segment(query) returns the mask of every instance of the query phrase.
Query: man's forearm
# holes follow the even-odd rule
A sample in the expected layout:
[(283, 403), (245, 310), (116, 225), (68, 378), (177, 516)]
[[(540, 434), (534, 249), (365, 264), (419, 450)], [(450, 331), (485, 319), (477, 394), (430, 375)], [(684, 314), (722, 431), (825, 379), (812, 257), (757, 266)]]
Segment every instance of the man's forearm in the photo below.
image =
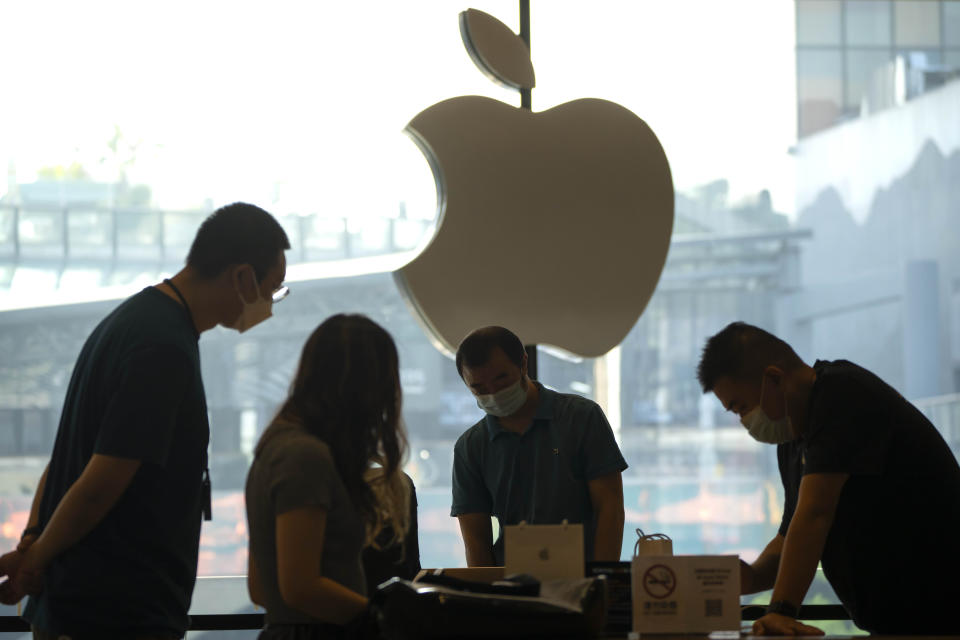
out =
[(465, 540), (465, 552), (468, 567), (486, 567), (495, 566), (495, 562), (492, 544), (485, 544), (478, 541), (469, 542)]
[(46, 565), (49, 561), (74, 544), (92, 530), (103, 518), (113, 505), (102, 500), (81, 495), (74, 491), (76, 484), (64, 496), (38, 540), (33, 544), (32, 551), (38, 554), (41, 564)]
[(776, 579), (783, 546), (784, 538), (778, 535), (768, 544), (758, 558), (751, 564), (744, 563), (741, 559), (741, 594), (749, 594), (772, 589)]
[(814, 577), (832, 521), (830, 517), (801, 518), (798, 513), (794, 517), (784, 543), (782, 554), (771, 601), (786, 601), (796, 606), (801, 604)]
[(60, 501), (36, 542), (31, 546), (32, 566), (44, 566), (53, 558), (85, 536), (105, 517), (126, 490), (140, 466), (140, 462), (136, 460), (94, 455), (83, 472)]
[(463, 542), (468, 567), (487, 566), (495, 566), (495, 561), (493, 551), (493, 539), (491, 514), (484, 512), (461, 514), (457, 516)]
[(603, 509), (598, 513), (594, 545), (594, 560), (610, 562), (619, 561), (621, 554), (624, 523), (624, 513), (622, 505), (612, 505)]

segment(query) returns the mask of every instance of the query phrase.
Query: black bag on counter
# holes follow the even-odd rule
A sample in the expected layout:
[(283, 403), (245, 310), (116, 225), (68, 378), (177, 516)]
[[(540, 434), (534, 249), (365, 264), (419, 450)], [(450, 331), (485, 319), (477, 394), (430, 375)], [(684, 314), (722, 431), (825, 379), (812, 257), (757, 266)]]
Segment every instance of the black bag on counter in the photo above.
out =
[(606, 607), (606, 586), (604, 577), (539, 582), (539, 595), (517, 595), (536, 593), (529, 582), (513, 583), (475, 583), (443, 577), (438, 585), (427, 581), (413, 582), (395, 578), (380, 585), (372, 602), (382, 637), (391, 640), (458, 638), (549, 637), (591, 637), (603, 632)]

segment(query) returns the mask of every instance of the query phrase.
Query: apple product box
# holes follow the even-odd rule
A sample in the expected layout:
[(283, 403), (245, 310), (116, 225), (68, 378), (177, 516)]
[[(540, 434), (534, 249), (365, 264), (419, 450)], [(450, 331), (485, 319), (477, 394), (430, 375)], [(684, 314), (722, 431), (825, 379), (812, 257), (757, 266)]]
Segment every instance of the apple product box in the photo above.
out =
[(522, 523), (515, 526), (504, 526), (505, 563), (504, 572), (507, 576), (519, 573), (528, 574), (535, 577), (541, 581), (571, 578), (583, 578), (585, 574), (583, 539), (583, 528), (581, 524), (531, 525)]
[(647, 556), (635, 556), (632, 561), (632, 589), (633, 631), (640, 633), (709, 633), (715, 631), (740, 631), (739, 565), (738, 556)]

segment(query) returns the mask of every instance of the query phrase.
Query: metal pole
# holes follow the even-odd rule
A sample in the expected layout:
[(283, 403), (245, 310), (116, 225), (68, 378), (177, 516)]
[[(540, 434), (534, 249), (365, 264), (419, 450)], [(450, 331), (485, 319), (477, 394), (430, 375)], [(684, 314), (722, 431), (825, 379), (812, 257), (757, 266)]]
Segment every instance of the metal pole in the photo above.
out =
[[(519, 0), (520, 18), (520, 36), (527, 46), (530, 51), (530, 4), (529, 0)], [(532, 89), (524, 89), (520, 89), (521, 101), (521, 108), (531, 110), (532, 108)]]
[[(519, 0), (520, 24), (520, 36), (529, 50), (530, 46), (530, 4), (529, 0)], [(525, 350), (527, 355), (528, 377), (534, 380), (538, 379), (538, 371), (537, 348), (536, 344), (525, 345)], [(521, 101), (521, 108), (532, 110), (532, 89), (520, 89)]]

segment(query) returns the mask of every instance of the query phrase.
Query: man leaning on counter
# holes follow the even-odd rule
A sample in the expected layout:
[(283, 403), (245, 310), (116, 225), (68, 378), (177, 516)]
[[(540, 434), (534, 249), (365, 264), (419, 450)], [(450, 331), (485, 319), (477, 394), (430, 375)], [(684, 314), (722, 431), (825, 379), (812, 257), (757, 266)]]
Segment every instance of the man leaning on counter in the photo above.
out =
[(780, 531), (752, 564), (741, 563), (741, 591), (751, 593), (774, 588), (768, 613), (754, 623), (754, 632), (764, 635), (794, 635), (823, 633), (796, 620), (798, 610), (819, 565), (856, 625), (874, 634), (960, 634), (960, 618), (955, 610), (960, 581), (960, 466), (941, 435), (922, 413), (874, 374), (846, 360), (803, 362), (786, 342), (759, 328), (737, 321), (707, 340), (698, 368), (698, 378), (705, 393), (712, 391), (727, 410), (737, 414), (751, 436), (761, 442), (777, 445), (778, 464), (786, 496)]

